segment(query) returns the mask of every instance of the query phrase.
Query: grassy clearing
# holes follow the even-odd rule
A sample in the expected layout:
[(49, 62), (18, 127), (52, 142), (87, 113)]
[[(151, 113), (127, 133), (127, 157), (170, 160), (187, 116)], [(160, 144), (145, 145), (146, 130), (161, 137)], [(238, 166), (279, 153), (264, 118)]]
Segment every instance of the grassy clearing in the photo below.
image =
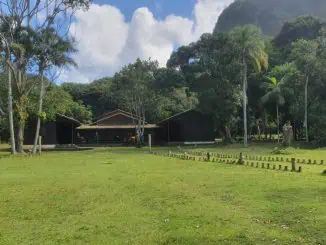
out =
[[(155, 244), (164, 245), (177, 244), (182, 245), (197, 244), (326, 244), (326, 176), (320, 176), (323, 166), (309, 166), (310, 170), (300, 174), (273, 171), (230, 165), (185, 161), (146, 154), (144, 149), (138, 150), (131, 148), (114, 148), (79, 152), (69, 152), (47, 153), (41, 157), (0, 158), (0, 244)], [(326, 159), (326, 150), (308, 151), (295, 150), (294, 154), (302, 156), (314, 156), (318, 159)], [(230, 148), (220, 148), (208, 149), (222, 152), (245, 151), (234, 146)], [(245, 150), (255, 154), (270, 152), (266, 147)]]

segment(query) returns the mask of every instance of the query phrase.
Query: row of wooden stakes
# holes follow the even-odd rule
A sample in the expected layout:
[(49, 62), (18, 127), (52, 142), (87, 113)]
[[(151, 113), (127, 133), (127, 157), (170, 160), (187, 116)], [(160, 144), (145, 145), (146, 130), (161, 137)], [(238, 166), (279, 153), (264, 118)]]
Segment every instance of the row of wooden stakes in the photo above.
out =
[[(271, 166), (270, 162), (265, 165), (265, 163), (257, 162), (256, 163), (247, 161), (246, 160), (245, 165), (248, 166), (253, 167), (260, 168), (260, 167), (264, 169), (266, 168), (267, 169), (283, 171), (289, 171), (289, 169), (287, 165), (286, 166), (278, 165), (278, 169), (277, 167), (274, 163), (272, 167)], [(297, 170), (295, 166), (296, 165), (292, 165), (291, 170), (291, 172), (296, 172), (300, 173), (302, 172), (302, 168), (300, 165)]]
[[(292, 159), (292, 158), (277, 157), (273, 157), (269, 156), (270, 157), (262, 156), (243, 155), (243, 160), (254, 161), (274, 162), (276, 162), (291, 163)], [(224, 154), (214, 153), (196, 152), (192, 152), (189, 154), (197, 156), (207, 156), (207, 154), (210, 154), (210, 156), (219, 158), (232, 159), (239, 159), (241, 153), (237, 155), (238, 154)], [(320, 160), (319, 163), (315, 160), (309, 159), (302, 159), (296, 158), (296, 163), (301, 164), (309, 164), (318, 165), (316, 164), (322, 165), (324, 164), (324, 160)]]
[[(278, 169), (275, 163), (272, 167), (270, 163), (252, 162), (246, 161), (241, 158), (241, 153), (240, 156), (237, 160), (235, 159), (228, 159), (216, 157), (212, 157), (212, 155), (208, 153), (207, 152), (205, 157), (202, 153), (200, 156), (196, 156), (186, 153), (186, 152), (182, 154), (178, 153), (172, 153), (170, 150), (168, 154), (167, 154), (163, 152), (152, 152), (152, 154), (157, 155), (180, 159), (185, 160), (200, 161), (209, 162), (213, 162), (229, 164), (240, 165), (244, 165), (252, 167), (274, 170), (276, 170), (289, 171), (289, 167), (286, 165), (287, 166), (278, 165)], [(296, 165), (294, 160), (292, 158), (291, 167), (291, 172), (295, 172), (300, 173), (302, 172), (302, 168), (300, 165), (298, 169), (296, 169)]]

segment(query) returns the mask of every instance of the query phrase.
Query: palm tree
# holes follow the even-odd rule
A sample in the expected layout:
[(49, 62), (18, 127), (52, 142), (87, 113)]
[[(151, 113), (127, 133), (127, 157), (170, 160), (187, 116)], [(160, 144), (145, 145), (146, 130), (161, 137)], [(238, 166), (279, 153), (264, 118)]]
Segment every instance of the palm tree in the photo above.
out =
[(260, 72), (262, 70), (262, 66), (266, 71), (268, 67), (268, 56), (265, 50), (265, 43), (261, 33), (260, 29), (253, 25), (246, 25), (244, 26), (236, 27), (231, 31), (231, 35), (234, 41), (238, 48), (240, 62), (241, 68), (242, 90), (243, 96), (243, 110), (244, 132), (244, 146), (246, 147), (248, 144), (247, 119), (247, 86), (248, 66), (251, 64), (256, 72)]
[(52, 67), (62, 67), (67, 65), (71, 65), (76, 66), (76, 62), (68, 55), (76, 51), (73, 46), (71, 40), (65, 40), (58, 36), (54, 28), (50, 28), (35, 34), (35, 41), (34, 45), (35, 59), (38, 66), (39, 76), (41, 80), (40, 85), (40, 93), (38, 107), (38, 116), (36, 130), (32, 152), (35, 154), (37, 149), (37, 143), (39, 136), (41, 124), (41, 117), (44, 117), (43, 106), (43, 99), (45, 92), (44, 72), (48, 69)]
[(285, 99), (282, 93), (281, 87), (283, 83), (283, 80), (279, 81), (274, 77), (267, 77), (267, 82), (263, 82), (262, 87), (266, 89), (266, 94), (261, 98), (261, 102), (264, 104), (270, 101), (272, 101), (276, 103), (276, 114), (277, 124), (278, 144), (279, 142), (280, 135), (279, 132), (280, 125), (279, 120), (279, 106), (280, 106), (284, 105), (285, 101)]

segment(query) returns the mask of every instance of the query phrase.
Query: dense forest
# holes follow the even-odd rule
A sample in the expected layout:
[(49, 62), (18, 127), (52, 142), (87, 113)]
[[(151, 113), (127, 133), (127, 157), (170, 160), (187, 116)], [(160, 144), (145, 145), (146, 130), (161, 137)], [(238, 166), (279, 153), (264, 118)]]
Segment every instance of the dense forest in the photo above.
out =
[[(49, 25), (44, 29), (34, 30), (21, 24), (10, 30), (11, 19), (1, 22), (2, 58), (0, 96), (0, 128), (2, 139), (9, 137), (13, 152), (23, 152), (23, 144), (25, 124), (34, 118), (37, 122), (36, 141), (42, 123), (55, 120), (57, 113), (73, 117), (84, 123), (90, 123), (107, 112), (117, 108), (131, 112), (145, 121), (154, 123), (182, 111), (195, 108), (214, 117), (218, 137), (223, 138), (225, 143), (234, 143), (234, 137), (242, 136), (245, 146), (253, 135), (260, 138), (269, 138), (273, 134), (281, 134), (284, 124), (292, 123), (295, 139), (309, 142), (317, 146), (326, 145), (326, 100), (324, 95), (326, 90), (326, 22), (322, 19), (312, 16), (302, 16), (285, 22), (280, 29), (272, 27), (270, 34), (277, 33), (273, 38), (269, 38), (260, 30), (259, 25), (267, 33), (265, 27), (256, 22), (258, 26), (232, 24), (220, 31), (224, 16), (232, 10), (233, 6), (244, 5), (248, 2), (261, 6), (259, 1), (249, 0), (236, 2), (225, 10), (217, 24), (214, 32), (203, 34), (198, 41), (179, 48), (172, 53), (166, 67), (161, 68), (156, 60), (138, 60), (124, 67), (112, 77), (105, 77), (88, 84), (67, 83), (56, 85), (50, 75), (54, 67), (72, 66), (76, 65), (69, 54), (75, 52), (73, 40), (63, 38)], [(316, 0), (315, 6), (319, 6), (318, 13), (322, 13), (324, 4)], [(301, 13), (288, 11), (288, 18)], [(299, 0), (296, 5), (298, 9), (305, 7)]]
[[(326, 129), (323, 118), (326, 105), (323, 95), (325, 91), (326, 40), (325, 31), (326, 22), (320, 18), (309, 16), (303, 16), (285, 23), (278, 35), (271, 39), (265, 37), (257, 27), (251, 25), (247, 25), (234, 28), (227, 32), (215, 32), (211, 34), (205, 34), (197, 42), (181, 47), (172, 54), (166, 68), (159, 68), (155, 61), (143, 61), (139, 60), (127, 66), (112, 78), (104, 78), (89, 84), (81, 84), (65, 83), (61, 87), (76, 100), (91, 107), (94, 118), (101, 116), (104, 112), (117, 108), (133, 111), (132, 103), (127, 99), (137, 95), (141, 105), (146, 113), (146, 120), (156, 122), (175, 113), (194, 107), (206, 113), (213, 113), (220, 136), (224, 138), (226, 142), (233, 142), (233, 137), (243, 135), (246, 128), (246, 137), (259, 134), (269, 137), (271, 133), (281, 132), (283, 126), (286, 122), (291, 121), (296, 139), (310, 141), (318, 145), (326, 144)], [(152, 74), (148, 77), (143, 77), (144, 70)]]

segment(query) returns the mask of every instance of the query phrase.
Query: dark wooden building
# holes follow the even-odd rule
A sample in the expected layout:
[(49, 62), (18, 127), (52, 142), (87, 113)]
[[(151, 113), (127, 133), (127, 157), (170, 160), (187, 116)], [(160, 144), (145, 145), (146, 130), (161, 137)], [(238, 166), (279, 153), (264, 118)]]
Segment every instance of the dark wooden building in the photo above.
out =
[(211, 116), (203, 114), (201, 112), (194, 110), (190, 110), (177, 114), (156, 124), (159, 126), (158, 137), (168, 143), (198, 144), (203, 143), (214, 143), (216, 136), (216, 130), (213, 118)]
[[(83, 125), (77, 128), (77, 140), (78, 144), (104, 145), (109, 144), (116, 144), (121, 145), (126, 144), (130, 144), (134, 143), (135, 139), (136, 131), (136, 123), (138, 120), (135, 115), (118, 109), (114, 111), (104, 114), (102, 118), (101, 118), (94, 123), (90, 125)], [(145, 122), (144, 130), (145, 129), (144, 135), (145, 139), (143, 140), (148, 141), (148, 134), (152, 135), (153, 142), (155, 141), (156, 135), (156, 130), (160, 127), (155, 124), (149, 124)]]
[[(64, 115), (58, 114), (54, 122), (46, 122), (41, 125), (40, 134), (42, 137), (42, 141), (43, 145), (61, 145), (76, 144), (76, 128), (82, 124), (79, 121)], [(36, 129), (36, 120), (32, 120), (27, 123), (25, 128), (24, 143), (26, 145), (32, 145), (34, 142), (35, 133)]]

